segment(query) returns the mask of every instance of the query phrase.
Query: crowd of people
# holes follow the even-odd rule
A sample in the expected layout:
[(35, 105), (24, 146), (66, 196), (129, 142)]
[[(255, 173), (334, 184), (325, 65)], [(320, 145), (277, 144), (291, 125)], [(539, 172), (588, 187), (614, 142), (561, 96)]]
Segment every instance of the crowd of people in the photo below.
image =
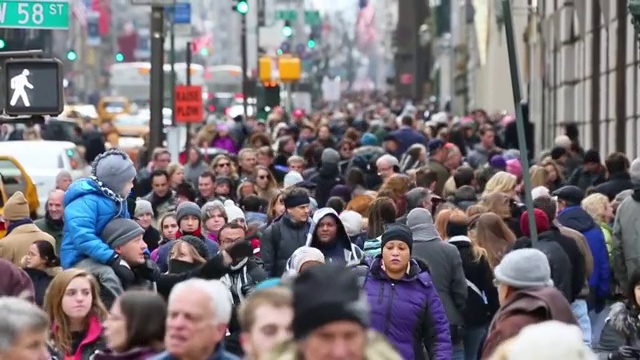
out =
[[(394, 101), (366, 106), (354, 102), (343, 110), (288, 114), (276, 108), (266, 121), (251, 119), (204, 125), (181, 155), (162, 148), (150, 149), (137, 165), (117, 147), (92, 155), (91, 176), (71, 181), (68, 172), (57, 176), (57, 189), (49, 194), (44, 218), (33, 221), (24, 195), (17, 191), (4, 205), (5, 234), (0, 246), (0, 359), (59, 359), (349, 359), (640, 359), (640, 245), (640, 159), (630, 160), (622, 153), (609, 154), (603, 163), (597, 150), (583, 151), (572, 128), (556, 138), (555, 147), (534, 157), (529, 175), (522, 172), (522, 159), (512, 140), (513, 116), (489, 116), (482, 110), (460, 119), (441, 113), (426, 115), (421, 109)], [(532, 180), (533, 209), (523, 205), (525, 175)], [(535, 220), (535, 232), (527, 220), (531, 211)], [(209, 158), (207, 148), (216, 148), (216, 155)]]

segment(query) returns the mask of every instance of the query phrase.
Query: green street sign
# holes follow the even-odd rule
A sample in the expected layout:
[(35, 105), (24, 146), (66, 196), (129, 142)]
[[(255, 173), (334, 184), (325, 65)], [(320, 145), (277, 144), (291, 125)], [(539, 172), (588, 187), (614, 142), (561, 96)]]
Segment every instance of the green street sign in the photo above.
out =
[(320, 12), (318, 11), (305, 11), (304, 16), (305, 14), (305, 23), (311, 26), (316, 26), (321, 24), (321, 19)]
[(65, 0), (41, 0), (37, 1), (27, 0), (4, 0), (0, 2), (0, 28), (49, 29), (67, 29), (69, 26), (69, 3)]
[(297, 12), (294, 10), (279, 10), (277, 11), (276, 12), (276, 19), (279, 20), (289, 21), (293, 21), (297, 20)]

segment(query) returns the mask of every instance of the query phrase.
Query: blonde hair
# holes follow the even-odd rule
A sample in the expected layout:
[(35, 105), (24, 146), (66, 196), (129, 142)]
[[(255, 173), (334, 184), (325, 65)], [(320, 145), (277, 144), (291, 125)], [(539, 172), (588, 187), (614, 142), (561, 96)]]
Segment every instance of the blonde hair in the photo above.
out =
[(530, 175), (532, 183), (532, 188), (535, 188), (541, 186), (547, 187), (547, 181), (548, 173), (544, 166), (534, 165), (530, 168)]
[(210, 166), (210, 170), (214, 172), (214, 174), (217, 174), (215, 170), (219, 161), (225, 159), (230, 163), (230, 172), (229, 176), (232, 180), (236, 181), (239, 178), (237, 169), (235, 163), (228, 155), (222, 153), (217, 155), (216, 155), (211, 162)]
[(208, 261), (202, 257), (196, 250), (192, 245), (185, 241), (178, 239), (172, 244), (169, 255), (169, 260), (178, 258), (182, 250), (185, 249), (184, 246), (186, 246), (186, 250), (185, 252), (192, 257), (195, 263), (202, 264)]
[(501, 192), (497, 192), (484, 196), (478, 204), (484, 206), (487, 210), (496, 214), (502, 219), (511, 218), (511, 199), (508, 195)]
[[(463, 211), (458, 209), (451, 210), (448, 219), (448, 223), (452, 223), (460, 225), (469, 226), (469, 218)], [(472, 248), (473, 260), (476, 262), (480, 261), (483, 257), (487, 258), (487, 251), (483, 248), (479, 246), (477, 242), (472, 241)]]
[(607, 205), (609, 204), (609, 200), (607, 196), (600, 193), (593, 193), (582, 200), (581, 207), (597, 222), (606, 222), (606, 215)]
[(184, 168), (181, 164), (177, 163), (170, 163), (167, 168), (167, 172), (169, 176), (169, 180), (171, 180), (171, 178), (178, 170), (182, 170), (184, 173)]
[(517, 184), (517, 177), (510, 173), (503, 171), (499, 171), (489, 179), (485, 186), (485, 188), (482, 196), (486, 196), (495, 193), (499, 192), (508, 193), (514, 191)]
[(486, 206), (478, 204), (474, 204), (474, 205), (469, 206), (466, 211), (467, 216), (471, 217), (475, 215), (481, 214), (489, 211), (489, 210)]
[(455, 210), (449, 209), (444, 209), (438, 213), (435, 219), (434, 225), (437, 231), (440, 235), (443, 240), (448, 240), (448, 237), (446, 231), (447, 226), (450, 218), (454, 211)]

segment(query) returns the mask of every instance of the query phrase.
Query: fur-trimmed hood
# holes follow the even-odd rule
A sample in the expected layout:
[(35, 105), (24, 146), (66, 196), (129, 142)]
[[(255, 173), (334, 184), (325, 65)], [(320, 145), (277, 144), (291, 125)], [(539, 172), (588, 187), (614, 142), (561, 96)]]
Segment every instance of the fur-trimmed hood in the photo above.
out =
[(621, 302), (617, 302), (611, 306), (608, 317), (606, 321), (619, 332), (627, 337), (635, 336), (635, 334), (640, 327), (640, 319), (639, 314), (633, 314), (636, 312), (627, 307), (625, 303)]

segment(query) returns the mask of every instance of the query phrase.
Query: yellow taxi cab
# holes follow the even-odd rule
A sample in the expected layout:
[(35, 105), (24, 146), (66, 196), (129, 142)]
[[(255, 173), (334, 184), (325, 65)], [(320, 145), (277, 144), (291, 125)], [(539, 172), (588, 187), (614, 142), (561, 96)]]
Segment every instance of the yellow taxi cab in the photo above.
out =
[(116, 96), (114, 97), (103, 97), (99, 102), (97, 107), (98, 121), (98, 125), (105, 121), (112, 121), (116, 115), (123, 114), (127, 114), (130, 112), (131, 104), (126, 97), (120, 97)]
[(15, 192), (19, 191), (23, 192), (28, 203), (32, 218), (36, 218), (40, 204), (36, 187), (32, 180), (23, 167), (15, 158), (7, 155), (0, 155), (0, 173), (3, 185), (2, 196), (8, 198), (12, 196)]
[(7, 202), (8, 198), (7, 198), (2, 179), (1, 175), (0, 177), (0, 239), (1, 239), (5, 236), (6, 232), (6, 227), (3, 216), (4, 212), (4, 204)]
[(119, 114), (113, 117), (112, 123), (116, 129), (117, 133), (122, 137), (130, 137), (141, 138), (148, 134), (150, 130), (149, 118), (142, 114)]

